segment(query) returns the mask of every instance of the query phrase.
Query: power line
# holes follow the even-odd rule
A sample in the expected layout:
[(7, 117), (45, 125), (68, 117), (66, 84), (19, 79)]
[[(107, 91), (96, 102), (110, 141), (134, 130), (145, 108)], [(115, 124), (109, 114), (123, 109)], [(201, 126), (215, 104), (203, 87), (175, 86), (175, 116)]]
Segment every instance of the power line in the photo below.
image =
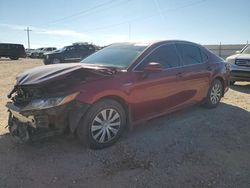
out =
[(30, 28), (28, 27), (26, 27), (28, 28), (23, 30), (27, 32), (28, 44), (28, 49), (30, 49), (30, 39), (29, 32), (33, 30), (28, 29)]
[[(131, 24), (131, 22), (133, 22), (143, 20), (147, 20), (152, 18), (158, 16), (158, 14), (153, 14), (146, 16), (142, 17), (138, 17), (133, 19), (127, 20), (124, 21), (119, 23), (107, 25), (102, 27), (98, 27), (91, 29), (84, 30), (81, 32), (87, 32), (92, 31), (101, 30), (114, 27), (121, 26), (119, 25)], [(195, 0), (197, 1), (193, 1), (189, 3), (175, 8), (169, 9), (162, 9), (162, 13), (164, 10), (164, 13), (177, 11), (178, 10), (190, 7), (204, 2), (208, 0), (197, 0), (199, 1)]]
[[(105, 2), (98, 5), (94, 6), (90, 8), (79, 12), (74, 14), (69, 15), (53, 21), (48, 22), (47, 24), (42, 24), (44, 25), (48, 25), (56, 23), (62, 22), (69, 19), (80, 16), (80, 15), (84, 15), (87, 14), (92, 11), (101, 7), (108, 6), (106, 5), (111, 4), (115, 2), (114, 0), (110, 0), (110, 1)], [(132, 0), (128, 0), (130, 1)]]

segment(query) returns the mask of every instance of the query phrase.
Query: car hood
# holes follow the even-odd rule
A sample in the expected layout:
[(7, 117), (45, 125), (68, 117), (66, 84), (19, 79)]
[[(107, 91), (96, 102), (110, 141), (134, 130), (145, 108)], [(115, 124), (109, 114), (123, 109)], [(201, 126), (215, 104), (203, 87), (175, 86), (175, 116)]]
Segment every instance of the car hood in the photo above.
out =
[(18, 75), (16, 85), (33, 85), (42, 84), (50, 82), (67, 80), (67, 82), (71, 82), (73, 84), (76, 78), (79, 82), (80, 81), (86, 80), (87, 77), (89, 81), (89, 79), (108, 75), (107, 73), (100, 71), (101, 67), (86, 66), (80, 63), (72, 63), (68, 64), (64, 64), (48, 65), (41, 66), (34, 68), (28, 70)]
[(250, 59), (250, 54), (234, 54), (236, 55), (229, 56), (227, 59)]

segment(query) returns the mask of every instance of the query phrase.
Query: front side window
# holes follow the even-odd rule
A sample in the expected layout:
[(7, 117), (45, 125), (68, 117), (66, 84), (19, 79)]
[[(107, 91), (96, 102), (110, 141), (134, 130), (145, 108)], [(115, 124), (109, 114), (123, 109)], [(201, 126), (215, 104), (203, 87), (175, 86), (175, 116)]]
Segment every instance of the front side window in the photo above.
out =
[(188, 44), (177, 44), (177, 48), (180, 53), (181, 54), (184, 65), (192, 65), (199, 64), (203, 63), (203, 58), (202, 58), (200, 49), (196, 46)]
[(179, 57), (177, 53), (176, 48), (174, 44), (167, 44), (165, 45), (160, 47), (156, 49), (144, 59), (142, 63), (138, 66), (138, 70), (142, 70), (144, 66), (151, 62), (156, 62), (161, 64), (164, 69), (179, 67), (180, 66)]
[(74, 46), (70, 46), (66, 48), (67, 53), (68, 52), (75, 51), (76, 48)]

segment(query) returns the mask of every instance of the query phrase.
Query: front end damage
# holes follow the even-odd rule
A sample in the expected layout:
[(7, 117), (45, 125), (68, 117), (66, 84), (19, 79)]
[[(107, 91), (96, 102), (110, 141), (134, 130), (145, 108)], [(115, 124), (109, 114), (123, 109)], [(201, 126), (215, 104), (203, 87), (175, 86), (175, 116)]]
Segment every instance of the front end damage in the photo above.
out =
[(80, 95), (80, 91), (79, 87), (90, 81), (102, 78), (108, 76), (110, 76), (114, 73), (108, 69), (100, 67), (88, 67), (78, 63), (79, 64), (65, 64), (51, 65), (38, 67), (28, 70), (17, 77), (17, 82), (15, 86), (8, 96), (10, 100), (6, 105), (9, 112), (9, 118), (8, 125), (10, 133), (17, 142), (26, 142), (31, 140), (35, 140), (54, 135), (62, 134), (68, 127), (73, 133), (89, 106), (89, 104), (83, 103), (76, 100), (77, 96)]
[[(6, 106), (9, 112), (9, 117), (8, 124), (9, 132), (16, 142), (21, 143), (38, 140), (43, 138), (62, 134), (66, 131), (68, 126), (73, 133), (83, 115), (86, 111), (89, 105), (78, 102), (75, 99), (78, 93), (74, 93), (72, 94), (59, 97), (53, 97), (45, 99), (39, 98), (41, 99), (27, 98), (24, 97), (24, 92), (16, 91), (12, 101), (7, 103)], [(50, 103), (47, 101), (50, 100)]]

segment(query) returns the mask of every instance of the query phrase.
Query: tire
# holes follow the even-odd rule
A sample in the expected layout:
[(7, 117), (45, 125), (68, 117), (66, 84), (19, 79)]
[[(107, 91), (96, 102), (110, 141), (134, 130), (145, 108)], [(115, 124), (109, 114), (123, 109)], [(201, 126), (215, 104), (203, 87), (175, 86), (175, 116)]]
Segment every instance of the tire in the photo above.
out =
[(223, 91), (223, 87), (222, 83), (219, 79), (215, 79), (212, 83), (207, 95), (205, 102), (205, 107), (209, 108), (213, 108), (217, 107), (220, 102), (220, 101), (222, 97)]
[(59, 64), (61, 62), (60, 59), (56, 58), (54, 58), (53, 60), (52, 58), (51, 64)]
[(235, 83), (235, 81), (230, 81), (230, 85), (234, 85)]
[(104, 99), (94, 104), (87, 112), (80, 122), (79, 126), (77, 128), (76, 132), (78, 137), (82, 144), (92, 149), (102, 149), (110, 146), (114, 144), (121, 136), (123, 132), (126, 125), (126, 115), (124, 110), (120, 103), (119, 103), (114, 100), (108, 99)]

